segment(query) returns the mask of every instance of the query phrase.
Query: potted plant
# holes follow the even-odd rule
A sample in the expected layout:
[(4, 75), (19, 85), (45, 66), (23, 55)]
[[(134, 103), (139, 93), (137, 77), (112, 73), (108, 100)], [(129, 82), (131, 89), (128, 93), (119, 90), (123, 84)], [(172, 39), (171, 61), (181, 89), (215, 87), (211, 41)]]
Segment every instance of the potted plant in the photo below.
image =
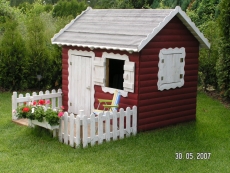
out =
[(62, 105), (60, 108), (56, 108), (52, 109), (50, 106), (50, 101), (48, 100), (40, 100), (38, 101), (29, 102), (28, 104), (24, 103), (24, 105), (20, 106), (18, 106), (17, 110), (14, 110), (14, 112), (18, 118), (25, 118), (29, 119), (29, 123), (31, 126), (36, 125), (37, 125), (53, 130), (53, 129), (57, 129), (59, 128), (60, 118), (63, 116), (64, 112), (63, 113), (64, 108)]

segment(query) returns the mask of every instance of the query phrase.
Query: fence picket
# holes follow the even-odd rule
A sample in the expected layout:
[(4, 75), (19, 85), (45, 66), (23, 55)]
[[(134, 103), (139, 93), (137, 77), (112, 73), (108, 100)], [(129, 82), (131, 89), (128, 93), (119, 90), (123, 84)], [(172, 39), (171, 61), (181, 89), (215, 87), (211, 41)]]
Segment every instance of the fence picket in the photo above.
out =
[(80, 117), (78, 114), (75, 120), (76, 133), (75, 144), (76, 142), (76, 147), (80, 147), (81, 139), (81, 134), (80, 129), (81, 131), (80, 125), (81, 127), (80, 121)]
[(94, 146), (95, 144), (95, 140), (96, 142), (95, 138), (96, 134), (95, 136), (95, 115), (93, 112), (90, 116), (90, 132), (91, 146)]
[(133, 112), (132, 121), (133, 119), (132, 124), (132, 129), (133, 135), (136, 135), (137, 131), (137, 107), (135, 106), (133, 106)]
[(112, 122), (113, 120), (113, 140), (117, 140), (117, 127), (118, 129), (117, 124), (118, 126), (117, 119), (118, 119), (117, 114), (117, 110), (114, 110), (113, 113), (113, 117), (112, 115), (113, 119)]
[(87, 117), (88, 116), (84, 115), (82, 121), (83, 136), (83, 148), (87, 147), (88, 145), (88, 128)]
[(67, 144), (68, 144), (68, 114), (66, 111), (64, 114), (64, 143)]
[[(59, 135), (58, 133), (59, 137), (59, 141), (62, 142), (63, 142), (63, 135), (62, 137), (63, 131), (63, 121), (64, 117), (61, 117), (59, 127)], [(65, 116), (65, 113), (64, 114)]]
[[(51, 99), (51, 104), (53, 110), (56, 106), (56, 99), (54, 98)], [(56, 92), (54, 89), (50, 92), (53, 94), (57, 93)]]
[(103, 114), (101, 113), (99, 113), (98, 118), (98, 144), (102, 144), (103, 140)]
[(105, 121), (105, 137), (106, 141), (110, 141), (110, 112), (106, 112), (105, 115), (106, 120)]
[(71, 113), (69, 118), (70, 132), (70, 136), (69, 143), (71, 144), (68, 144), (72, 147), (74, 147), (74, 115), (75, 114)]
[(127, 131), (126, 136), (129, 137), (130, 135), (130, 107), (127, 107), (126, 110), (126, 133)]
[(58, 89), (58, 94), (57, 92), (58, 98), (57, 96), (58, 102), (57, 100), (58, 106), (59, 107), (63, 106), (62, 105), (62, 90), (60, 89)]
[(124, 110), (122, 107), (120, 110), (120, 120), (119, 129), (120, 135), (119, 133), (120, 139), (122, 139), (124, 138), (124, 113), (125, 115)]

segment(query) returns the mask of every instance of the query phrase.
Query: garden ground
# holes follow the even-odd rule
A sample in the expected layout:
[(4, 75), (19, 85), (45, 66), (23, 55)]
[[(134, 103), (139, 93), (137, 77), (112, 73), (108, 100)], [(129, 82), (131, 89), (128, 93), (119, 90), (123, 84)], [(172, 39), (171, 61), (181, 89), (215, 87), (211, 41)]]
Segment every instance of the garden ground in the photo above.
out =
[[(230, 157), (230, 109), (225, 107), (220, 101), (209, 97), (203, 92), (198, 92), (197, 103), (197, 120), (147, 132), (139, 133), (136, 136), (83, 149), (82, 148), (74, 149), (59, 142), (57, 138), (53, 138), (49, 131), (40, 128), (32, 129), (25, 126), (19, 126), (11, 121), (11, 92), (0, 93), (0, 159), (0, 164), (1, 172), (89, 172), (168, 172), (230, 172), (230, 167), (229, 163)], [(209, 160), (196, 158), (201, 153), (211, 153)], [(182, 154), (182, 159), (176, 159), (177, 152)], [(193, 155), (193, 159), (189, 159), (189, 155)]]

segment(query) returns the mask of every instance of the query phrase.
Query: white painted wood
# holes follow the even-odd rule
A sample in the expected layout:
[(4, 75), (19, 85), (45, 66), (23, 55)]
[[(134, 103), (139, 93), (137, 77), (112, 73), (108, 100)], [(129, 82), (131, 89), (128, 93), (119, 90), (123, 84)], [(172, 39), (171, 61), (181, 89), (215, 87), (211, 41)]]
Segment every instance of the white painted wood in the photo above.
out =
[(95, 57), (93, 61), (93, 77), (94, 85), (105, 86), (105, 58), (101, 57), (103, 58)]
[(102, 91), (106, 93), (107, 92), (111, 94), (115, 94), (114, 93), (116, 90), (120, 92), (121, 96), (126, 97), (128, 97), (128, 92), (126, 91), (113, 88), (106, 87), (102, 87)]
[[(59, 129), (59, 142), (63, 143), (62, 133), (63, 134), (64, 133), (63, 130), (63, 122), (64, 116), (62, 116), (60, 120)], [(65, 113), (64, 112), (64, 114), (65, 114)]]
[[(60, 89), (58, 89), (57, 98), (58, 99), (57, 103), (58, 103), (57, 107), (61, 107), (62, 105), (62, 90)], [(53, 95), (54, 95), (54, 94), (53, 93)]]
[(126, 137), (129, 137), (131, 132), (130, 123), (130, 118), (131, 112), (130, 111), (130, 107), (127, 107), (126, 110)]
[(83, 148), (87, 147), (88, 145), (88, 128), (87, 117), (88, 116), (84, 115), (82, 120), (82, 124), (83, 136)]
[(105, 115), (105, 137), (106, 141), (110, 141), (110, 112), (106, 112)]
[(91, 79), (91, 59), (92, 58), (83, 56), (71, 55), (69, 58), (69, 69), (68, 67), (69, 73), (69, 94), (68, 92), (69, 100), (68, 104), (69, 109), (68, 111), (73, 113), (75, 114), (79, 114), (78, 110), (84, 110), (85, 114), (89, 116), (91, 111)]
[(123, 88), (124, 86), (124, 91), (131, 92), (133, 93), (134, 91), (135, 74), (135, 63), (133, 62), (125, 61), (124, 70), (123, 79), (124, 77)]
[(70, 131), (70, 136), (69, 145), (72, 147), (74, 147), (74, 114), (70, 114), (69, 121), (69, 125), (71, 130)]
[(90, 134), (91, 146), (94, 146), (96, 141), (95, 138), (96, 134), (95, 136), (96, 131), (95, 130), (96, 126), (95, 122), (96, 124), (95, 119), (95, 115), (93, 112), (90, 116)]
[[(53, 98), (51, 100), (51, 107), (53, 110), (56, 106), (56, 100), (57, 99)], [(56, 92), (54, 89), (50, 92), (53, 94), (57, 93)]]
[(135, 106), (134, 105), (132, 111), (133, 109), (132, 123), (132, 129), (133, 135), (136, 135), (137, 131), (137, 107)]
[(103, 114), (101, 113), (99, 113), (98, 118), (98, 144), (102, 144), (103, 140)]
[(124, 138), (124, 117), (125, 115), (124, 110), (122, 107), (120, 110), (120, 117), (119, 128), (120, 136), (119, 134), (121, 140), (122, 139)]
[(64, 143), (67, 144), (68, 144), (68, 114), (66, 111), (63, 116), (64, 116)]
[(14, 120), (19, 119), (14, 115), (16, 114), (17, 104), (17, 92), (13, 92), (12, 99), (12, 120)]
[[(183, 47), (181, 48), (177, 48), (171, 49), (173, 48), (165, 49), (161, 49), (159, 55), (159, 61), (158, 65), (159, 69), (158, 74), (158, 80), (157, 84), (158, 86), (158, 90), (162, 90), (167, 89), (167, 90), (171, 88), (182, 87), (184, 84), (184, 77), (185, 73), (184, 69), (185, 63), (185, 48)], [(182, 74), (182, 78), (180, 77)], [(182, 63), (181, 61), (182, 58)]]
[(118, 119), (117, 114), (117, 110), (113, 110), (113, 114), (112, 115), (113, 119), (112, 120), (113, 124), (112, 128), (113, 126), (113, 140), (117, 140), (117, 132), (118, 126), (116, 125), (118, 125), (117, 121)]
[(81, 136), (81, 132), (80, 129), (81, 131), (80, 125), (81, 127), (80, 121), (80, 117), (78, 114), (75, 121), (76, 131), (76, 138), (75, 139), (76, 147), (80, 147), (81, 141), (81, 137), (80, 134)]
[[(63, 116), (63, 120), (69, 122), (67, 129), (69, 129), (70, 133), (70, 135), (68, 135), (68, 131), (65, 131), (66, 128), (64, 126), (64, 134), (63, 132), (64, 144), (69, 144), (65, 142), (66, 135), (68, 140), (70, 146), (74, 146), (76, 143), (76, 147), (79, 147), (82, 143), (83, 147), (83, 148), (87, 147), (90, 142), (93, 147), (97, 141), (99, 143), (97, 144), (102, 144), (103, 140), (110, 141), (112, 137), (114, 139), (112, 140), (117, 140), (118, 135), (121, 140), (122, 138), (123, 140), (125, 133), (127, 138), (131, 134), (136, 134), (137, 110), (136, 106), (133, 106), (133, 111), (129, 108), (127, 108), (125, 112), (124, 109), (120, 109), (120, 113), (115, 111), (111, 114), (110, 112), (107, 112), (103, 115), (101, 112), (96, 118), (94, 114), (91, 114), (89, 118), (85, 115), (84, 115), (82, 109), (80, 112), (81, 115), (77, 115), (77, 117), (72, 119), (67, 116)], [(96, 125), (95, 123), (98, 123), (98, 135), (96, 135), (95, 129)], [(117, 120), (119, 117), (119, 130), (117, 130)], [(126, 118), (126, 127), (124, 130), (124, 118)], [(112, 127), (113, 127), (111, 132), (110, 128), (110, 122), (113, 122)], [(72, 137), (73, 136), (71, 131), (75, 131), (76, 137)], [(75, 125), (75, 127), (71, 126), (71, 121), (73, 121)], [(128, 121), (129, 123), (132, 115), (132, 124), (128, 123)], [(90, 135), (88, 132), (90, 126)], [(72, 143), (71, 138), (74, 139)], [(103, 128), (105, 128), (105, 131), (103, 131)], [(62, 143), (63, 141), (59, 139)]]

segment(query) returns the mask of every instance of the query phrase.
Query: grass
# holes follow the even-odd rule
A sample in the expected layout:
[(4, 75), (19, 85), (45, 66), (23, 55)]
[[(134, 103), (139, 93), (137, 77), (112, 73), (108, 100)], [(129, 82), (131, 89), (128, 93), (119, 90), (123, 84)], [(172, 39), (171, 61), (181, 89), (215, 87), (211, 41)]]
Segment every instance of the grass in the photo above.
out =
[[(230, 110), (225, 108), (219, 101), (211, 99), (203, 93), (198, 93), (197, 108), (197, 120), (192, 122), (177, 125), (138, 134), (134, 137), (127, 138), (123, 140), (115, 141), (98, 145), (84, 149), (74, 149), (69, 146), (60, 143), (57, 139), (53, 139), (48, 131), (41, 129), (33, 129), (15, 124), (11, 122), (11, 93), (0, 93), (0, 166), (1, 172), (31, 172), (35, 173), (46, 172), (101, 172), (139, 172), (174, 172), (178, 173), (187, 172), (209, 172), (230, 172)], [(190, 160), (186, 158), (186, 153), (193, 153), (194, 158), (199, 153), (211, 153), (210, 159), (201, 160), (195, 159)], [(182, 153), (184, 159), (175, 159), (177, 153)]]

